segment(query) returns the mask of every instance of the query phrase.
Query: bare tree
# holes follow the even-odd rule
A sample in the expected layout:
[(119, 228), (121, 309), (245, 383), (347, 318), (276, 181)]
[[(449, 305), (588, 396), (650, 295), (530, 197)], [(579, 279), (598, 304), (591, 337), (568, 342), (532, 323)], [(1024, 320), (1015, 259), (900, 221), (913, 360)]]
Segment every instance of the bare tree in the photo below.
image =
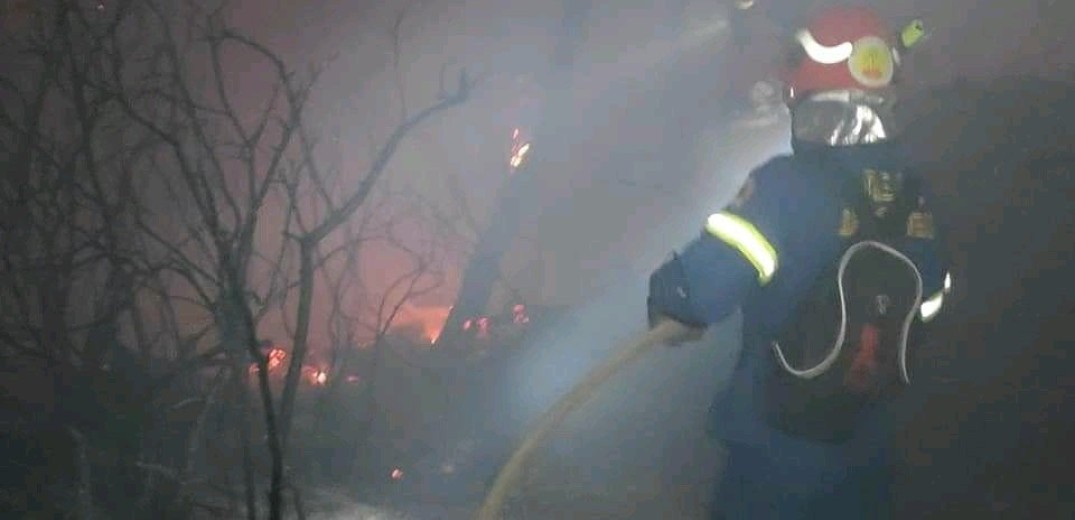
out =
[(114, 490), (138, 485), (130, 471), (145, 454), (141, 449), (121, 449), (125, 442), (134, 447), (153, 418), (150, 403), (126, 397), (152, 391), (152, 366), (169, 352), (177, 354), (180, 335), (161, 334), (176, 322), (171, 306), (161, 306), (153, 318), (136, 302), (153, 295), (164, 269), (158, 258), (145, 252), (134, 225), (143, 209), (137, 196), (139, 173), (150, 167), (155, 140), (131, 126), (109, 91), (107, 45), (127, 11), (101, 12), (77, 1), (38, 2), (3, 33), (3, 74), (0, 78), (0, 157), (6, 174), (0, 184), (0, 206), (3, 210), (0, 244), (0, 338), (5, 362), (21, 373), (40, 371), (52, 382), (50, 413), (45, 427), (71, 430), (78, 453), (79, 474), (83, 476), (77, 508), (81, 516), (92, 516), (95, 508), (87, 481), (95, 460), (110, 460), (124, 471), (99, 479)]
[[(222, 5), (144, 0), (124, 0), (107, 4), (52, 0), (32, 13), (5, 61), (22, 66), (19, 76), (0, 77), (0, 145), (7, 174), (0, 188), (4, 203), (1, 286), (4, 315), (0, 335), (5, 358), (17, 355), (41, 360), (60, 378), (92, 378), (100, 370), (118, 371), (118, 362), (134, 366), (132, 374), (158, 374), (142, 385), (147, 392), (160, 392), (212, 365), (226, 369), (232, 384), (213, 383), (204, 391), (184, 453), (189, 458), (174, 471), (151, 460), (136, 460), (156, 481), (170, 480), (180, 500), (187, 503), (197, 437), (221, 387), (230, 389), (238, 403), (245, 403), (247, 368), (253, 362), (269, 457), (268, 517), (282, 517), (284, 465), (300, 380), (314, 322), (311, 311), (320, 271), (326, 286), (334, 283), (325, 267), (340, 252), (353, 265), (357, 240), (369, 240), (350, 227), (369, 201), (395, 153), (410, 131), (440, 112), (466, 101), (473, 83), (461, 72), (455, 90), (401, 120), (382, 142), (356, 185), (347, 172), (331, 171), (319, 162), (316, 138), (305, 118), (319, 67), (300, 74), (271, 49), (230, 27)], [(397, 242), (389, 233), (384, 240), (409, 253), (416, 265), (390, 287), (375, 315), (375, 336), (384, 334), (404, 300), (429, 288), (434, 253)], [(268, 313), (283, 306), (293, 327), (290, 361), (279, 396), (274, 394), (258, 330)], [(237, 59), (260, 67), (270, 80), (258, 96), (248, 89), (239, 95), (229, 65)], [(247, 459), (244, 479), (247, 516), (257, 517), (255, 470)], [(347, 330), (342, 294), (333, 291), (336, 331)], [(240, 444), (247, 446), (252, 433), (240, 416)], [(78, 429), (80, 450), (92, 445), (91, 433)]]

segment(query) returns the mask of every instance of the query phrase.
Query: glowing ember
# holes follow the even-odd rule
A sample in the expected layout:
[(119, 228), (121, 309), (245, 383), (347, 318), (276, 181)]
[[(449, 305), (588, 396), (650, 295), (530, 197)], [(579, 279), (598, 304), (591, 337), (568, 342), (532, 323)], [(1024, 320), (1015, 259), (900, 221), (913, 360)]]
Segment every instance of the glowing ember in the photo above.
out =
[[(287, 352), (279, 348), (272, 348), (268, 353), (266, 361), (268, 371), (271, 373), (276, 369), (282, 365), (287, 356)], [(253, 374), (257, 373), (258, 367), (256, 363), (250, 365), (249, 372)]]
[(351, 384), (355, 384), (359, 382), (360, 381), (360, 377), (352, 374), (353, 375), (348, 375), (345, 379), (346, 382)]
[(510, 153), (509, 164), (512, 170), (513, 171), (522, 165), (531, 146), (529, 142), (523, 142), (521, 139), (521, 133), (519, 128), (514, 128), (512, 135), (512, 144)]
[(302, 380), (308, 384), (315, 386), (324, 386), (328, 380), (328, 370), (321, 368), (307, 365), (302, 368)]
[(489, 335), (490, 318), (486, 316), (482, 316), (477, 319), (477, 325), (478, 329), (477, 333), (477, 337), (482, 338), (487, 338)]
[(286, 351), (278, 348), (273, 348), (269, 353), (267, 363), (267, 367), (269, 371), (271, 371), (280, 366), (283, 362), (287, 355)]
[(525, 305), (521, 304), (514, 305), (512, 310), (513, 316), (513, 323), (518, 324), (524, 324), (529, 323), (530, 319), (527, 313)]
[(523, 163), (524, 159), (530, 148), (530, 144), (526, 143), (519, 147), (512, 156), (509, 162), (510, 166), (514, 169), (518, 168)]

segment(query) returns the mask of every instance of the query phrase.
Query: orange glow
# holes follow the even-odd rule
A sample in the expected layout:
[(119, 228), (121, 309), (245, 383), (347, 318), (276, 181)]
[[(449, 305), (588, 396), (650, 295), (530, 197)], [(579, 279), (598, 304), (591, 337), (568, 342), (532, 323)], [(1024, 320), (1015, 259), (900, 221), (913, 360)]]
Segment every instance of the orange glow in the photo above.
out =
[(421, 338), (412, 338), (432, 344), (436, 342), (442, 332), (444, 325), (451, 310), (451, 306), (420, 306), (406, 303), (401, 307), (399, 316), (396, 320), (395, 326), (401, 328), (416, 328), (420, 330)]
[(307, 365), (302, 368), (302, 379), (308, 384), (315, 386), (323, 386), (327, 383), (328, 377), (328, 372), (324, 369)]
[[(287, 352), (279, 348), (272, 348), (267, 355), (267, 368), (270, 374), (274, 372), (275, 369), (279, 368), (287, 357)], [(258, 370), (257, 363), (252, 363), (248, 371), (252, 374), (256, 374)]]
[(273, 348), (268, 355), (267, 367), (270, 372), (281, 365), (286, 358), (288, 354), (284, 350), (277, 348)]

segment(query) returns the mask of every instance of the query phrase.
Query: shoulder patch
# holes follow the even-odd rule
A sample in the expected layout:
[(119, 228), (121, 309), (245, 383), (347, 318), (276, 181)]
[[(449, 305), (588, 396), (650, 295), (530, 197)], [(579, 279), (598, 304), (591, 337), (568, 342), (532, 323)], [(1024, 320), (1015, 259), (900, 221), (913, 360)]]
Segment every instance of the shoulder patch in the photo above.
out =
[(902, 174), (898, 173), (868, 169), (863, 171), (863, 177), (865, 184), (865, 190), (870, 199), (876, 204), (886, 204), (894, 202), (902, 188)]
[(851, 237), (857, 234), (859, 227), (857, 215), (853, 209), (849, 208), (844, 208), (842, 211), (840, 226), (838, 232), (839, 236), (846, 238)]
[(908, 237), (923, 239), (933, 239), (935, 236), (933, 217), (931, 213), (920, 209), (912, 211), (908, 217), (906, 233)]

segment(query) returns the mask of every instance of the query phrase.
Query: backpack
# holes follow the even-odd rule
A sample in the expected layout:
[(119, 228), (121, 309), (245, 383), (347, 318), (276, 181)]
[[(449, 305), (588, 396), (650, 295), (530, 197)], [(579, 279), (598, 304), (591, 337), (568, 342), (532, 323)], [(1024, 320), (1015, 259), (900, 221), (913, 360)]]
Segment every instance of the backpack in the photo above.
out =
[(919, 307), (923, 299), (921, 274), (915, 264), (894, 246), (895, 239), (908, 234), (924, 214), (918, 210), (922, 203), (915, 183), (901, 175), (868, 170), (842, 187), (843, 217), (838, 232), (846, 242), (838, 261), (820, 276), (789, 324), (779, 331), (771, 345), (774, 360), (765, 376), (765, 413), (768, 424), (799, 437), (835, 443), (852, 437), (861, 416), (875, 405), (899, 393), (910, 381), (907, 365), (908, 349), (913, 345)]

